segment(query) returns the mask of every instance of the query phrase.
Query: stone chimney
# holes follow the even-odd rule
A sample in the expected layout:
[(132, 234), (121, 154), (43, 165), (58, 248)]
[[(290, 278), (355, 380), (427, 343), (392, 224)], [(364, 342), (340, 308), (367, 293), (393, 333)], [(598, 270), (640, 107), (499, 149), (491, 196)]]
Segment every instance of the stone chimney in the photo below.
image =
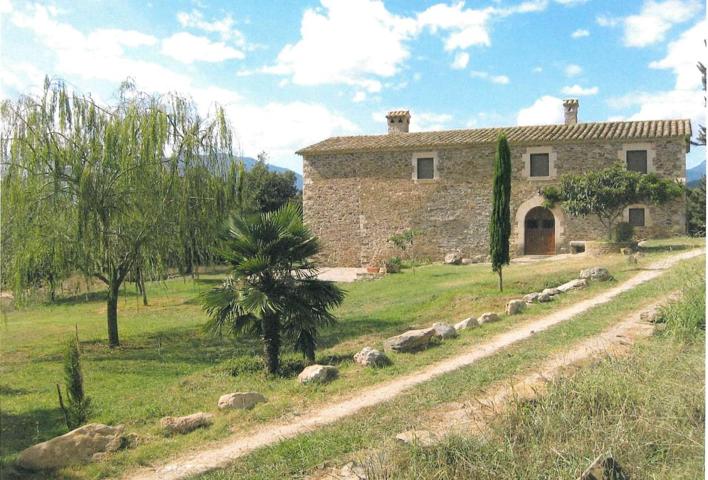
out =
[(567, 99), (563, 101), (565, 121), (565, 125), (574, 125), (578, 123), (578, 113), (579, 103), (578, 99)]
[(410, 120), (411, 116), (409, 111), (405, 110), (400, 110), (398, 111), (391, 111), (386, 115), (388, 127), (388, 133), (391, 134), (404, 133), (408, 133), (409, 131)]

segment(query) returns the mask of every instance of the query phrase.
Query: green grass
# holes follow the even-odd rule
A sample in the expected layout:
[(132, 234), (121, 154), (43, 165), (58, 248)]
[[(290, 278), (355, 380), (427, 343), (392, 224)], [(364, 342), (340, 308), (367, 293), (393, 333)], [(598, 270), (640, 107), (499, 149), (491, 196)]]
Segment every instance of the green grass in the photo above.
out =
[[(320, 358), (340, 365), (341, 380), (322, 387), (303, 388), (292, 378), (267, 378), (257, 371), (232, 376), (234, 365), (250, 362), (240, 359), (260, 353), (258, 339), (215, 339), (202, 333), (205, 317), (198, 303), (198, 293), (215, 284), (221, 277), (205, 275), (198, 281), (179, 279), (149, 286), (151, 305), (143, 308), (139, 297), (128, 290), (119, 304), (119, 321), (123, 346), (112, 351), (105, 346), (105, 304), (100, 293), (61, 300), (58, 304), (5, 310), (0, 331), (2, 359), (0, 393), (2, 404), (2, 443), (0, 447), (0, 466), (9, 464), (20, 449), (66, 432), (57, 403), (55, 384), (62, 381), (61, 352), (66, 339), (78, 328), (81, 340), (86, 391), (94, 407), (90, 421), (123, 425), (142, 436), (144, 442), (137, 449), (121, 453), (105, 462), (57, 473), (57, 477), (86, 478), (103, 477), (229, 435), (232, 429), (243, 431), (263, 422), (292, 415), (360, 388), (409, 372), (438, 359), (447, 357), (496, 333), (513, 327), (516, 322), (540, 317), (550, 310), (587, 298), (615, 283), (597, 284), (586, 290), (565, 295), (556, 303), (531, 307), (525, 314), (467, 333), (457, 340), (415, 355), (394, 355), (392, 367), (374, 370), (356, 368), (349, 358), (364, 345), (379, 346), (384, 338), (412, 327), (429, 325), (436, 321), (454, 322), (487, 311), (502, 311), (507, 300), (574, 278), (581, 268), (599, 263), (607, 266), (618, 281), (626, 280), (645, 264), (669, 254), (659, 248), (633, 267), (618, 255), (600, 260), (582, 257), (524, 265), (513, 265), (505, 270), (505, 292), (501, 296), (496, 289), (496, 278), (487, 266), (425, 266), (380, 280), (346, 285), (347, 297), (343, 306), (336, 312), (341, 322), (323, 333)], [(214, 427), (184, 436), (165, 438), (156, 424), (163, 415), (184, 415), (198, 411), (216, 411), (216, 399), (225, 392), (253, 390), (263, 392), (270, 401), (249, 412), (218, 413)], [(296, 357), (285, 354), (295, 366)]]
[[(521, 403), (498, 421), (494, 436), (486, 440), (453, 438), (438, 448), (428, 451), (399, 446), (393, 439), (396, 433), (425, 426), (422, 416), (440, 403), (472, 401), (484, 389), (501, 380), (533, 370), (534, 366), (576, 341), (597, 333), (645, 305), (647, 298), (660, 298), (676, 288), (687, 275), (696, 275), (703, 271), (704, 257), (686, 262), (665, 275), (621, 295), (616, 299), (470, 366), (442, 376), (412, 389), (409, 393), (320, 430), (261, 449), (237, 461), (229, 468), (199, 476), (200, 480), (264, 479), (300, 478), (322, 464), (341, 465), (353, 459), (369, 465), (371, 478), (474, 478), (484, 479), (553, 478), (576, 478), (599, 452), (607, 451), (625, 453), (628, 439), (636, 443), (634, 453), (625, 457), (631, 462), (644, 453), (656, 450), (652, 465), (662, 472), (698, 472), (702, 466), (703, 378), (703, 349), (700, 341), (688, 347), (662, 341), (645, 345), (628, 362), (606, 361), (599, 367), (585, 370), (574, 380), (558, 382), (561, 387), (540, 403)], [(642, 467), (630, 470), (644, 472), (631, 478), (652, 478)], [(649, 430), (653, 443), (645, 443), (641, 435)], [(655, 478), (702, 478), (702, 475), (675, 477), (664, 475)], [(600, 420), (593, 414), (593, 408), (604, 413)], [(573, 406), (572, 413), (558, 407)]]

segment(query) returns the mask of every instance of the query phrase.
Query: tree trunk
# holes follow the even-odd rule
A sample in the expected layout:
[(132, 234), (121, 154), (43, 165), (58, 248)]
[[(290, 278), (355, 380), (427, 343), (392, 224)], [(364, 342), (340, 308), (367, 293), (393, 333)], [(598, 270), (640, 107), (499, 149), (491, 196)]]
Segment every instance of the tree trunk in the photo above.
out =
[(119, 289), (120, 285), (115, 281), (108, 288), (107, 313), (107, 321), (109, 344), (111, 348), (119, 346), (118, 321), (117, 308)]
[(503, 292), (503, 285), (502, 272), (502, 268), (500, 265), (498, 272), (498, 280), (499, 288), (500, 292)]
[(270, 374), (277, 374), (279, 367), (280, 333), (280, 323), (277, 315), (265, 315), (262, 320), (262, 325), (264, 345), (264, 350), (267, 372)]

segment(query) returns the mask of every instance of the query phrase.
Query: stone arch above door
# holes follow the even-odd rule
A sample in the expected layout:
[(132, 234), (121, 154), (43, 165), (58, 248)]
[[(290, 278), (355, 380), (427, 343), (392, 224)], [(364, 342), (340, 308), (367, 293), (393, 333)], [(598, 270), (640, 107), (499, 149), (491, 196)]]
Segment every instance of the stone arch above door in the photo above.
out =
[[(517, 208), (514, 221), (514, 225), (516, 230), (516, 235), (515, 250), (518, 255), (524, 255), (525, 237), (525, 220), (528, 213), (534, 208), (539, 207), (543, 207), (544, 199), (541, 195), (537, 194), (525, 201)], [(553, 214), (555, 218), (555, 244), (556, 254), (563, 243), (565, 227), (565, 216), (559, 205), (549, 209)]]

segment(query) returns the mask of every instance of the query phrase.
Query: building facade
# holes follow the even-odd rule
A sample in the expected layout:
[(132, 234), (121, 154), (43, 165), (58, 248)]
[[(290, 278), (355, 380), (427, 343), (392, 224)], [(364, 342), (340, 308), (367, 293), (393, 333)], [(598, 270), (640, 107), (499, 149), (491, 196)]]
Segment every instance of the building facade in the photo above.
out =
[[(629, 169), (685, 181), (685, 161), (691, 130), (689, 120), (667, 120), (623, 122), (577, 123), (578, 101), (568, 99), (564, 104), (566, 120), (563, 125), (476, 129), (409, 133), (410, 114), (404, 110), (387, 114), (389, 133), (384, 135), (334, 137), (298, 151), (303, 158), (304, 183), (303, 202), (305, 221), (322, 242), (321, 264), (331, 266), (357, 266), (377, 265), (397, 253), (388, 240), (394, 234), (412, 228), (418, 232), (413, 248), (416, 256), (440, 261), (445, 254), (458, 251), (464, 256), (485, 255), (488, 251), (488, 225), (491, 207), (493, 166), (497, 135), (504, 130), (509, 141), (512, 158), (512, 251), (514, 255), (570, 252), (570, 242), (603, 239), (607, 233), (595, 217), (571, 217), (559, 207), (546, 209), (538, 190), (557, 183), (560, 175), (604, 168), (619, 162)], [(681, 198), (666, 205), (632, 205), (624, 211), (624, 220), (634, 225), (636, 235), (641, 238), (658, 237), (682, 234), (686, 232), (685, 199)]]

